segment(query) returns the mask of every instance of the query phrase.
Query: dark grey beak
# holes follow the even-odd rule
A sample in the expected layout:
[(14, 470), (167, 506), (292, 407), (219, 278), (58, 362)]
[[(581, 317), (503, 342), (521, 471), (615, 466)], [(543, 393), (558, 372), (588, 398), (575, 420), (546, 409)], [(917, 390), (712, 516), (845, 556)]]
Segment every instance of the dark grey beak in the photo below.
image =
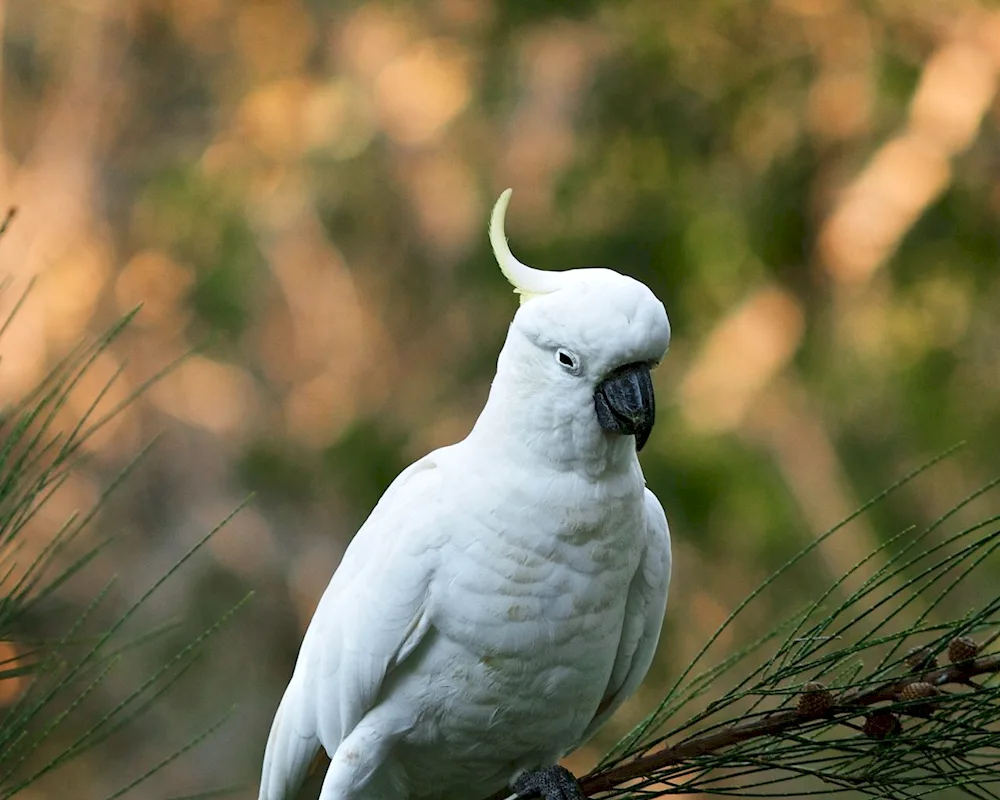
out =
[(653, 385), (649, 366), (644, 363), (634, 363), (618, 368), (599, 384), (594, 395), (597, 419), (604, 430), (625, 435), (635, 435), (636, 451), (640, 451), (647, 441), (655, 421), (655, 406)]

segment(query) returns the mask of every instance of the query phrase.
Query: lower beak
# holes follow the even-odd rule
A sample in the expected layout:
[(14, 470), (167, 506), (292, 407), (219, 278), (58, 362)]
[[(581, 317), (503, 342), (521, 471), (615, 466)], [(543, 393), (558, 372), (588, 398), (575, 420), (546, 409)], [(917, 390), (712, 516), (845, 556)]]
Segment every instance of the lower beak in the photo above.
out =
[(635, 436), (636, 450), (640, 451), (647, 441), (655, 421), (655, 405), (653, 385), (649, 366), (644, 363), (634, 363), (619, 368), (613, 372), (598, 385), (594, 397), (598, 422), (605, 431)]

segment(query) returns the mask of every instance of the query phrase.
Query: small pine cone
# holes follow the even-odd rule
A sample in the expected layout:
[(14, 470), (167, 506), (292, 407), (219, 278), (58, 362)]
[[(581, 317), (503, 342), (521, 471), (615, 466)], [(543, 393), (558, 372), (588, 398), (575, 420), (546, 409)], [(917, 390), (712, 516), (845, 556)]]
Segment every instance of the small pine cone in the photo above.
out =
[(933, 652), (929, 647), (918, 646), (909, 650), (905, 657), (905, 663), (915, 672), (920, 673), (936, 669), (938, 667), (937, 660)]
[(866, 716), (864, 725), (862, 729), (864, 735), (874, 739), (885, 739), (900, 732), (901, 724), (898, 717), (893, 713), (885, 709), (877, 709)]
[(963, 636), (952, 639), (948, 646), (948, 657), (952, 664), (959, 664), (972, 660), (978, 655), (980, 649), (978, 644), (969, 637)]
[(800, 716), (809, 717), (816, 717), (821, 716), (830, 710), (833, 705), (833, 696), (823, 683), (816, 682), (809, 682), (804, 685), (802, 694), (798, 698), (797, 711)]
[(924, 699), (938, 696), (940, 692), (936, 687), (929, 683), (924, 681), (917, 681), (907, 685), (899, 692), (899, 699), (903, 701), (912, 701), (920, 699)]
[(933, 712), (935, 704), (931, 702), (919, 703), (913, 702), (919, 700), (929, 700), (940, 695), (940, 691), (932, 684), (922, 681), (918, 681), (909, 684), (900, 691), (898, 698), (902, 702), (913, 703), (905, 708), (905, 712), (916, 716), (929, 717)]

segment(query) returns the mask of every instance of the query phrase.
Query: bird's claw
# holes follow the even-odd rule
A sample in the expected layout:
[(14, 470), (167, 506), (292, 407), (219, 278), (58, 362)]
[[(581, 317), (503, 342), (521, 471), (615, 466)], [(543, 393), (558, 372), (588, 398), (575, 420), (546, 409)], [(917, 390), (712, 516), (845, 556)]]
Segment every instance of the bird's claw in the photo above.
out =
[(511, 787), (519, 798), (525, 800), (530, 797), (540, 797), (544, 800), (586, 800), (581, 788), (575, 777), (565, 767), (554, 765), (524, 773), (511, 783)]

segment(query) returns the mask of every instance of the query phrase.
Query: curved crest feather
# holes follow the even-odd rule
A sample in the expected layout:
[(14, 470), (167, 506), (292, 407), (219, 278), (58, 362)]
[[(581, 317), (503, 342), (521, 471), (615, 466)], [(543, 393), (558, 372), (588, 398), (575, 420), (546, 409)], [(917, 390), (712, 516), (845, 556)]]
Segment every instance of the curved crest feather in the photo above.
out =
[(508, 188), (501, 194), (492, 211), (489, 230), (491, 245), (501, 271), (514, 288), (515, 292), (521, 295), (522, 304), (533, 297), (555, 291), (560, 287), (560, 274), (538, 270), (524, 264), (513, 255), (509, 247), (504, 228), (506, 211), (513, 191)]

